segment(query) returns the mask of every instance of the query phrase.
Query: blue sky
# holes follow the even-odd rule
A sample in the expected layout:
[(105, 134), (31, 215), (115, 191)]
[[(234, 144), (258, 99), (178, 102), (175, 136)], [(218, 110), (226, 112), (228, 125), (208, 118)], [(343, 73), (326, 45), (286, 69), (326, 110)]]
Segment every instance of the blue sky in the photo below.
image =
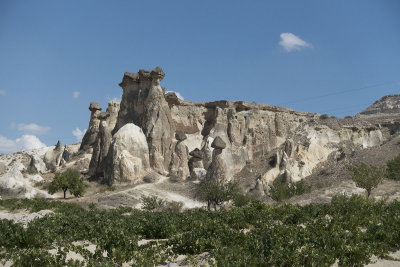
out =
[(117, 1), (37, 1), (1, 0), (0, 8), (0, 154), (39, 144), (54, 145), (59, 138), (63, 143), (75, 143), (77, 139), (72, 132), (78, 128), (82, 131), (87, 128), (90, 115), (88, 108), (90, 101), (96, 101), (105, 108), (109, 100), (120, 96), (122, 91), (118, 85), (125, 71), (135, 72), (140, 68), (150, 69), (160, 65), (167, 75), (162, 84), (167, 90), (179, 92), (185, 99), (193, 101), (242, 100), (289, 107), (294, 109), (340, 116), (353, 115), (384, 95), (400, 92), (400, 1), (321, 1)]

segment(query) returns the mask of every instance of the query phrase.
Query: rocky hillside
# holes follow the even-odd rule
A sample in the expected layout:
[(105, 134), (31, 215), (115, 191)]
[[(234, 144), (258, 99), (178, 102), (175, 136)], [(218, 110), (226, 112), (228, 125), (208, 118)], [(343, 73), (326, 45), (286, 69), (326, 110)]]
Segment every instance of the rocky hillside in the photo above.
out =
[[(136, 73), (125, 73), (120, 84), (123, 92), (121, 103), (110, 102), (105, 113), (98, 103), (90, 103), (90, 120), (88, 129), (81, 144), (64, 148), (59, 144), (39, 152), (28, 151), (0, 157), (0, 194), (30, 196), (41, 193), (34, 186), (43, 175), (49, 181), (53, 172), (75, 166), (93, 183), (118, 186), (122, 193), (90, 197), (90, 201), (118, 202), (123, 204), (136, 203), (141, 194), (156, 194), (164, 198), (173, 198), (188, 202), (193, 198), (193, 189), (197, 183), (206, 179), (215, 179), (223, 181), (236, 180), (244, 191), (268, 202), (269, 186), (274, 180), (296, 181), (303, 180), (322, 187), (355, 189), (348, 181), (347, 165), (362, 161), (381, 162), (377, 155), (382, 155), (386, 158), (394, 157), (400, 150), (397, 142), (400, 126), (400, 95), (385, 96), (355, 117), (340, 119), (319, 114), (296, 111), (287, 108), (239, 101), (192, 102), (179, 99), (174, 93), (166, 93), (160, 83), (166, 74), (158, 67), (151, 71), (141, 70)], [(12, 178), (21, 181), (11, 183)]]

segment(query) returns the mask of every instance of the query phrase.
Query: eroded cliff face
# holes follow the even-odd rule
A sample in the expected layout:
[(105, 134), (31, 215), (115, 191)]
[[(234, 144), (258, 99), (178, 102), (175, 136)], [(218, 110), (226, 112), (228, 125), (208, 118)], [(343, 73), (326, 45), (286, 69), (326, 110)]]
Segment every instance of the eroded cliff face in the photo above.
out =
[[(267, 191), (265, 187), (278, 177), (288, 180), (297, 181), (312, 174), (317, 165), (323, 163), (333, 153), (338, 153), (342, 146), (358, 147), (363, 149), (380, 145), (385, 140), (384, 133), (387, 129), (365, 122), (351, 121), (333, 118), (325, 118), (319, 114), (300, 112), (273, 106), (242, 102), (219, 101), (210, 103), (196, 103), (173, 99), (168, 96), (167, 100), (170, 105), (172, 115), (176, 129), (187, 133), (188, 138), (184, 141), (190, 151), (197, 149), (201, 150), (205, 169), (209, 170), (207, 177), (214, 176), (211, 169), (226, 164), (227, 168), (223, 176), (227, 180), (248, 178), (251, 182), (247, 190)], [(226, 144), (226, 148), (217, 150), (210, 145), (219, 136)], [(264, 165), (261, 172), (252, 171), (253, 166), (259, 163)]]
[[(267, 191), (267, 185), (278, 177), (294, 181), (300, 180), (312, 174), (317, 165), (323, 163), (333, 153), (339, 153), (342, 146), (366, 148), (380, 145), (385, 140), (386, 128), (364, 121), (327, 118), (318, 114), (294, 111), (286, 108), (240, 101), (222, 101), (196, 103), (179, 99), (174, 93), (166, 94), (160, 83), (166, 74), (158, 67), (151, 71), (141, 70), (137, 73), (125, 73), (121, 85), (123, 92), (118, 116), (114, 117), (115, 127), (109, 122), (100, 124), (99, 132), (92, 159), (99, 167), (99, 162), (105, 162), (108, 170), (96, 167), (96, 172), (104, 175), (108, 183), (128, 181), (127, 176), (120, 173), (134, 173), (136, 169), (141, 169), (132, 181), (139, 182), (146, 171), (154, 170), (175, 180), (221, 179), (226, 181), (245, 178), (252, 181), (246, 190), (255, 190), (260, 193)], [(119, 130), (128, 124), (136, 125), (143, 133), (146, 139), (148, 154), (148, 165), (139, 162), (139, 155), (131, 148), (123, 148), (130, 142), (127, 138), (129, 131), (124, 131), (124, 146), (116, 146), (120, 137)], [(257, 171), (252, 171), (256, 164), (260, 165)], [(103, 121), (100, 114), (96, 117)]]
[(123, 93), (121, 103), (116, 125), (113, 131), (114, 134), (127, 123), (133, 123), (142, 129), (147, 139), (149, 149), (150, 161), (151, 167), (162, 174), (167, 174), (173, 150), (172, 144), (175, 132), (175, 124), (172, 119), (170, 109), (165, 99), (164, 95), (165, 91), (160, 84), (165, 75), (161, 68), (158, 67), (151, 71), (141, 70), (137, 73), (125, 73), (123, 80), (120, 85), (123, 89)]

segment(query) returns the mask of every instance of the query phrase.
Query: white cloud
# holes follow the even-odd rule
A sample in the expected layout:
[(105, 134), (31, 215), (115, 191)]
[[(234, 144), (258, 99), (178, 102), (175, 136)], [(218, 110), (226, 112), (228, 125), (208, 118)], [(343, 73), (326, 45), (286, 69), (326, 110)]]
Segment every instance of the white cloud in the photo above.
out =
[(299, 37), (291, 33), (281, 33), (280, 36), (281, 39), (280, 40), (279, 45), (283, 47), (285, 51), (290, 52), (296, 50), (300, 50), (303, 48), (308, 47), (312, 47), (312, 45), (303, 40)]
[(115, 98), (112, 98), (109, 102), (113, 101), (114, 102), (120, 103), (121, 101), (121, 97), (117, 98), (118, 97), (113, 97)]
[(76, 129), (72, 131), (72, 133), (76, 138), (79, 143), (82, 139), (86, 131), (86, 129), (82, 130), (84, 131), (81, 130), (77, 127)]
[(46, 126), (40, 126), (34, 123), (27, 124), (23, 123), (19, 123), (21, 124), (18, 124), (18, 130), (21, 131), (26, 134), (36, 134), (40, 135), (49, 133), (50, 127)]
[(6, 91), (4, 90), (0, 90), (0, 96), (5, 96), (6, 95)]
[(178, 98), (182, 100), (184, 100), (183, 96), (178, 92), (174, 91), (167, 91), (165, 92), (166, 94), (172, 92), (170, 93), (175, 93)]
[(15, 153), (13, 152), (28, 150), (35, 149), (43, 147), (47, 147), (46, 146), (45, 144), (41, 142), (39, 138), (33, 135), (23, 135), (15, 140), (12, 140), (5, 138), (7, 137), (1, 136), (0, 137), (0, 153)]
[(81, 92), (76, 91), (74, 92), (73, 93), (73, 98), (77, 99), (79, 97), (80, 93)]

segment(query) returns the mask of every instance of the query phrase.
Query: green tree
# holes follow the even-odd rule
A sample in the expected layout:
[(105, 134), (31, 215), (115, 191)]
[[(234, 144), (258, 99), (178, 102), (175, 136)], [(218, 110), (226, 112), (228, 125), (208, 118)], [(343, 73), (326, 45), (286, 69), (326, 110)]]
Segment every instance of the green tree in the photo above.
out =
[(400, 154), (392, 160), (388, 161), (387, 164), (387, 175), (388, 179), (390, 179), (400, 181)]
[(384, 179), (386, 174), (385, 167), (369, 165), (368, 165), (364, 163), (359, 164), (361, 165), (355, 166), (350, 166), (349, 169), (351, 173), (352, 177), (352, 179), (356, 184), (356, 186), (365, 189), (367, 193), (367, 197), (369, 197), (373, 189), (377, 187), (383, 180)]
[(69, 190), (71, 194), (75, 196), (75, 197), (82, 196), (84, 193), (85, 187), (83, 182), (78, 171), (74, 169), (67, 169), (64, 173), (60, 173), (56, 172), (53, 181), (49, 184), (48, 189), (49, 194), (53, 194), (61, 190), (63, 191), (64, 195), (64, 199), (66, 198), (66, 194), (67, 190)]
[(197, 197), (201, 200), (207, 202), (208, 210), (209, 210), (213, 207), (215, 211), (217, 207), (226, 201), (228, 201), (234, 198), (238, 191), (237, 186), (234, 182), (229, 182), (225, 183), (221, 181), (212, 180), (208, 180), (203, 182), (199, 186), (197, 190)]

